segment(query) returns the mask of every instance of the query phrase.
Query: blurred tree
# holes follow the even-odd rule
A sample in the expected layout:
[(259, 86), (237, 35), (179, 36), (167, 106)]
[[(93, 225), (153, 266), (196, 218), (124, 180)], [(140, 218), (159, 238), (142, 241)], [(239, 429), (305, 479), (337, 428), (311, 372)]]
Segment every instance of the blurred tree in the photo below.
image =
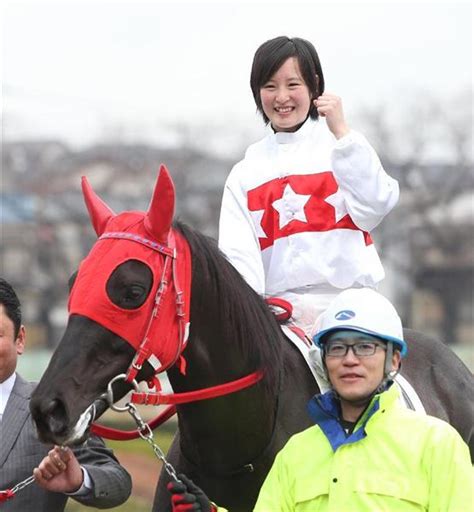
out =
[(365, 132), (375, 147), (387, 171), (399, 180), (401, 191), (400, 203), (376, 231), (376, 238), (385, 262), (389, 262), (397, 275), (397, 296), (407, 325), (430, 328), (413, 315), (421, 314), (413, 306), (414, 290), (425, 291), (436, 296), (442, 307), (442, 322), (440, 332), (433, 332), (448, 342), (456, 342), (459, 337), (458, 326), (463, 322), (472, 322), (464, 312), (472, 307), (472, 291), (474, 282), (473, 251), (473, 214), (474, 184), (472, 142), (472, 91), (467, 91), (454, 98), (433, 98), (428, 95), (419, 95), (408, 106), (397, 101), (397, 112), (387, 105), (361, 111), (361, 117), (366, 127)]

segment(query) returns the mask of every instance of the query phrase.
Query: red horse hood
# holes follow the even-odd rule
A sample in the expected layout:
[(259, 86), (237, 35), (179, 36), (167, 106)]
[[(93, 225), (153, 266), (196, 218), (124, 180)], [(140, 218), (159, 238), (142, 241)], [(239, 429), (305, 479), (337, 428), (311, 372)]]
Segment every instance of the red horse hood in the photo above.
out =
[[(83, 181), (84, 194), (92, 222), (99, 237), (89, 254), (81, 263), (69, 300), (69, 315), (78, 314), (91, 319), (127, 341), (136, 350), (144, 351), (157, 371), (161, 371), (173, 364), (182, 351), (187, 340), (189, 317), (191, 273), (191, 261), (189, 247), (182, 235), (171, 228), (171, 221), (174, 211), (174, 188), (166, 168), (161, 167), (149, 212), (127, 212), (116, 215), (94, 194), (87, 181)], [(148, 266), (153, 276), (152, 288), (145, 302), (135, 310), (123, 309), (112, 302), (107, 294), (107, 281), (117, 267), (128, 260), (137, 260)], [(165, 279), (168, 286), (161, 286)]]

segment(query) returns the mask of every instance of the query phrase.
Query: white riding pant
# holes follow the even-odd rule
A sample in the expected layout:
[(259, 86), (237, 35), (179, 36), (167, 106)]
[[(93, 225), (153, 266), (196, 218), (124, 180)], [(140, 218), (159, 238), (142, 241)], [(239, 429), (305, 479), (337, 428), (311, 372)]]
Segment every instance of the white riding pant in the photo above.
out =
[(287, 291), (277, 296), (292, 303), (293, 309), (292, 321), (299, 327), (304, 330), (305, 333), (311, 340), (317, 328), (317, 323), (320, 316), (328, 307), (332, 301), (342, 290), (338, 288), (326, 287), (322, 289), (311, 287)]

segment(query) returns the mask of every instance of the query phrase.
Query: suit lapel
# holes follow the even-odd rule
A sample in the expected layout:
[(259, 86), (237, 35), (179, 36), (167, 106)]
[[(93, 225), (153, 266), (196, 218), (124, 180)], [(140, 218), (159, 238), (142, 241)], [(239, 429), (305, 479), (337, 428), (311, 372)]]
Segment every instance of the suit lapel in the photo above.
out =
[(1, 440), (0, 447), (0, 468), (4, 464), (29, 415), (29, 401), (31, 392), (33, 388), (32, 385), (25, 381), (21, 376), (17, 374), (15, 382), (4, 412), (0, 426), (0, 436)]

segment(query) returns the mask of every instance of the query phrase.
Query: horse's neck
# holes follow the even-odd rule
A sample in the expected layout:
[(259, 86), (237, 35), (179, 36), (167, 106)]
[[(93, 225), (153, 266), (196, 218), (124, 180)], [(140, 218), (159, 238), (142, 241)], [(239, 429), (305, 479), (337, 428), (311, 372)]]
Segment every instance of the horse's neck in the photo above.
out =
[(191, 295), (191, 320), (190, 339), (183, 355), (187, 360), (187, 376), (174, 372), (169, 377), (175, 391), (185, 391), (213, 386), (240, 378), (266, 366), (265, 382), (220, 398), (206, 400), (178, 408), (181, 444), (184, 454), (197, 463), (201, 460), (212, 461), (215, 468), (223, 468), (246, 462), (256, 456), (270, 441), (273, 429), (278, 389), (279, 354), (282, 334), (275, 321), (263, 302), (248, 286), (231, 265), (217, 252), (210, 249), (205, 240), (193, 240), (193, 279)]
[[(219, 398), (209, 399), (178, 407), (178, 412), (181, 449), (186, 458), (199, 466), (204, 460), (209, 471), (222, 472), (244, 465), (256, 458), (268, 443), (271, 436), (274, 419), (274, 409), (275, 397), (271, 397), (263, 385), (259, 383), (248, 388)], [(195, 389), (224, 383), (242, 376), (242, 371), (236, 371), (235, 351), (223, 345), (213, 353), (203, 354), (204, 349), (198, 347), (190, 353), (188, 360), (188, 375), (184, 378), (176, 378), (172, 382), (174, 388)], [(234, 361), (234, 367), (230, 368), (227, 361)], [(190, 340), (191, 344), (198, 340)], [(193, 352), (199, 356), (194, 356)]]

